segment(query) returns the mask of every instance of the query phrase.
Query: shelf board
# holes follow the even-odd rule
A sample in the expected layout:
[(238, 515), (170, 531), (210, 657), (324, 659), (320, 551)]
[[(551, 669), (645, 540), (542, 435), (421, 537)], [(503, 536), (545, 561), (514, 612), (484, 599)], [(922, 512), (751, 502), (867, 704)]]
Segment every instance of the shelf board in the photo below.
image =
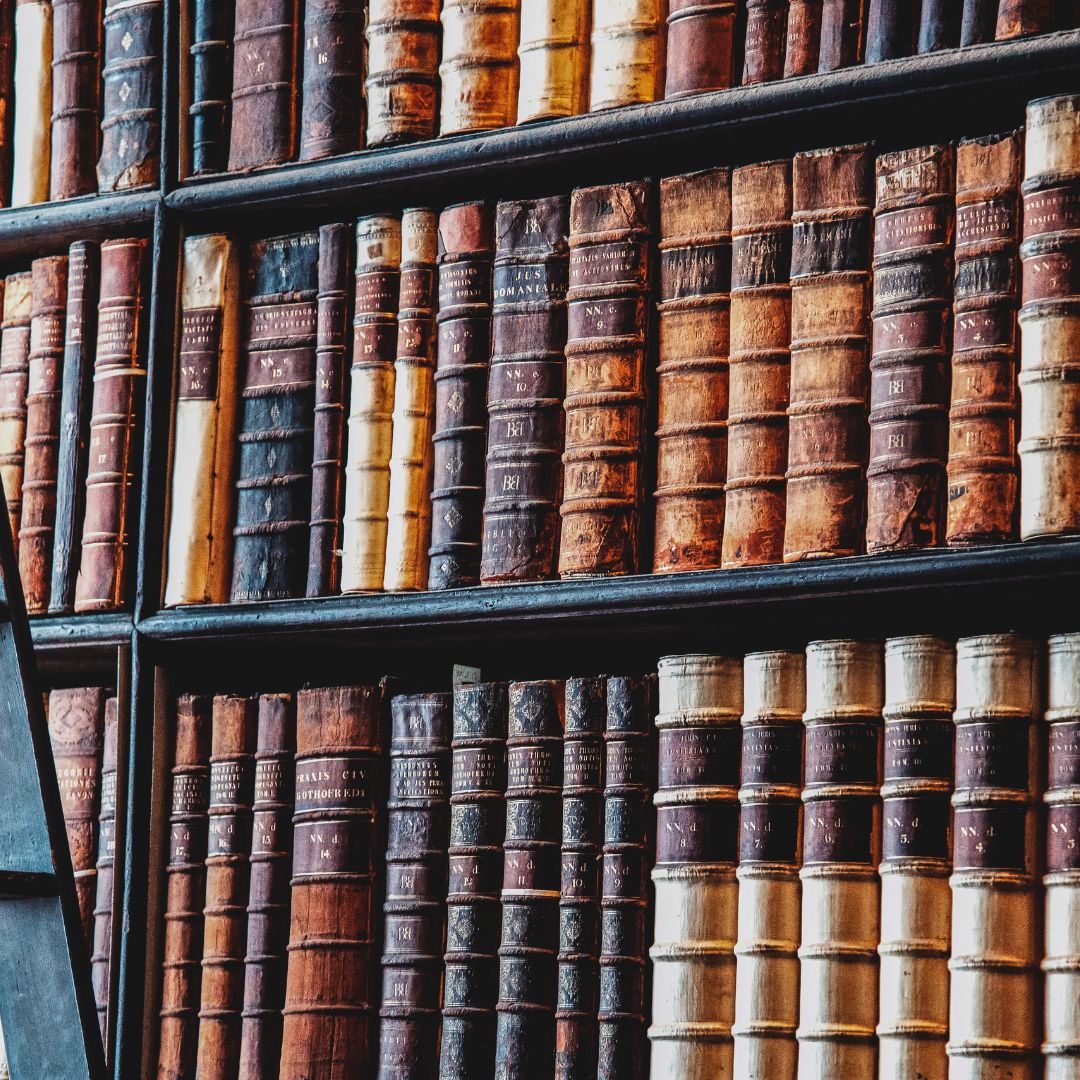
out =
[(35, 654), (40, 666), (55, 671), (75, 672), (92, 669), (115, 672), (117, 648), (131, 645), (133, 622), (130, 613), (117, 613), (35, 617), (28, 620)]

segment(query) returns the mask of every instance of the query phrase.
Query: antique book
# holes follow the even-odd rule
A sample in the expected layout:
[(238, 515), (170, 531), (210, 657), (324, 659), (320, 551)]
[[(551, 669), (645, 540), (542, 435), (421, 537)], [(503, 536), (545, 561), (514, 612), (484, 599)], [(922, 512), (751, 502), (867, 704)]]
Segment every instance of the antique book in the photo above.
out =
[(581, 114), (587, 110), (589, 47), (588, 35), (592, 8), (591, 0), (527, 0), (521, 5), (519, 42), (517, 48), (520, 72), (516, 117), (517, 123)]
[(1044, 33), (1057, 28), (1055, 16), (1056, 6), (1053, 0), (999, 0), (995, 33), (995, 39), (1001, 40)]
[(1018, 493), (1017, 424), (1017, 364), (1019, 345), (1016, 319), (1019, 289), (1019, 190), (1023, 136), (1019, 130), (1002, 134), (959, 141), (956, 152), (956, 233), (947, 480), (947, 543), (956, 545), (1002, 542), (1015, 538)]
[(244, 987), (254, 787), (254, 755), (259, 727), (259, 702), (255, 696), (218, 695), (213, 698), (205, 896), (201, 994), (196, 1072), (200, 1080), (229, 1080), (236, 1077), (239, 1060)]
[(169, 494), (169, 521), (164, 605), (222, 603), (228, 600), (234, 499), (234, 468), (239, 370), (239, 323), (240, 277), (238, 248), (230, 237), (221, 233), (187, 236), (184, 241), (176, 394), (174, 410), (174, 445)]
[(449, 135), (508, 126), (515, 124), (519, 73), (517, 53), (519, 30), (520, 0), (444, 0), (441, 12), (442, 46), (439, 70), (441, 90), (439, 135)]
[(11, 205), (16, 207), (46, 201), (49, 197), (52, 34), (53, 11), (51, 3), (40, 0), (15, 0), (15, 47), (14, 84), (18, 91), (14, 99)]
[(737, 658), (688, 654), (661, 658), (658, 665), (658, 785), (654, 800), (656, 808), (656, 863), (651, 874), (655, 890), (655, 930), (649, 954), (653, 965), (651, 1039), (651, 1075), (732, 1077), (738, 897), (740, 719), (743, 709), (743, 663)]
[[(0, 207), (10, 206), (10, 183), (13, 160), (14, 74), (15, 35), (14, 30), (14, 6), (8, 3), (5, 7), (0, 38)], [(2, 1051), (2, 1031), (0, 1031), (0, 1061), (6, 1061)]]
[(43, 614), (48, 610), (56, 505), (57, 459), (61, 433), (60, 410), (68, 268), (68, 256), (62, 255), (35, 259), (32, 265), (32, 286), (29, 359), (26, 398), (25, 454), (18, 539), (19, 567), (27, 614)]
[(482, 584), (551, 578), (555, 573), (562, 474), (561, 458), (564, 442), (563, 395), (565, 390), (567, 318), (569, 196), (499, 202), (496, 212), (491, 362), (488, 380), (488, 423), (480, 575)]
[(788, 11), (788, 0), (746, 0), (745, 26), (743, 48), (743, 64), (741, 85), (749, 85), (776, 80), (783, 77), (786, 48), (786, 31)]
[(363, 68), (365, 3), (361, 0), (304, 0), (303, 63), (300, 93), (302, 104), (299, 141), (300, 160), (311, 160), (358, 150), (363, 145), (364, 123), (364, 73)]
[(32, 271), (7, 275), (3, 292), (3, 319), (0, 325), (0, 474), (6, 499), (11, 532), (16, 545), (21, 510), (30, 350), (32, 301)]
[(435, 281), (437, 250), (437, 212), (429, 208), (406, 209), (402, 215), (401, 275), (398, 302), (398, 328), (395, 370), (386, 549), (383, 588), (389, 591), (424, 589), (427, 583), (433, 461), (432, 435), (434, 426)]
[(192, 40), (189, 49), (190, 104), (188, 108), (188, 126), (190, 145), (190, 175), (197, 176), (224, 171), (227, 164), (229, 151), (230, 101), (232, 83), (235, 4), (218, 3), (213, 0), (192, 0), (190, 11)]
[(793, 228), (791, 274), (791, 339), (789, 429), (784, 561), (861, 554), (866, 511), (864, 470), (867, 458), (866, 412), (869, 380), (868, 361), (870, 326), (871, 211), (873, 196), (873, 154), (867, 143), (796, 154), (793, 164)]
[(387, 882), (384, 913), (378, 1080), (436, 1080), (439, 1061), (433, 1050), (438, 1044), (442, 1002), (443, 954), (445, 946), (451, 768), (450, 751), (453, 726), (453, 695), (447, 692), (396, 696), (391, 703), (390, 785), (387, 800)]
[(371, 1059), (375, 1005), (375, 906), (377, 891), (377, 811), (381, 803), (379, 750), (384, 716), (383, 686), (349, 686), (302, 690), (297, 694), (296, 775), (290, 933), (279, 1080), (340, 1080), (357, 1075)]
[(2, 1028), (0, 1028), (0, 1080), (11, 1080), (10, 1070)]
[(486, 403), (491, 346), (492, 294), (492, 263), (495, 245), (493, 203), (473, 202), (454, 205), (440, 212), (438, 230), (438, 300), (437, 363), (435, 373), (434, 481), (431, 496), (431, 527), (428, 589), (442, 589), (478, 584), (480, 572), (485, 461)]
[(102, 0), (52, 0), (53, 17), (52, 34), (51, 141), (49, 199), (56, 200), (92, 193), (96, 190), (96, 166), (98, 151), (100, 92), (99, 76), (102, 40)]
[(660, 280), (657, 306), (659, 342), (659, 415), (653, 572), (716, 568), (721, 565), (727, 466), (729, 299), (731, 275), (731, 169), (718, 168), (660, 180)]
[(648, 299), (650, 290), (651, 203), (653, 191), (651, 181), (643, 180), (574, 190), (571, 198), (566, 393), (566, 427), (558, 569), (561, 578), (598, 577), (634, 574), (640, 569), (647, 383)]
[(864, 63), (872, 63), (912, 55), (915, 48), (917, 29), (917, 6), (907, 0), (867, 0), (866, 31), (865, 36)]
[(92, 405), (89, 426), (89, 452), (84, 515), (81, 536), (81, 561), (76, 587), (75, 612), (121, 608), (128, 601), (128, 583), (133, 575), (133, 541), (137, 521), (143, 418), (146, 393), (146, 314), (147, 242), (145, 238), (108, 240), (101, 244), (100, 280)]
[(953, 722), (956, 670), (954, 646), (939, 638), (925, 635), (889, 638), (885, 643), (884, 754), (882, 793), (883, 836), (881, 877), (880, 1005), (877, 1029), (879, 1048), (879, 1080), (947, 1080), (949, 1069), (946, 1047), (948, 1028), (950, 914), (951, 824), (950, 798), (953, 772)]
[(823, 0), (789, 0), (786, 34), (786, 50), (783, 74), (785, 78), (813, 73), (818, 70)]
[(965, 46), (993, 41), (995, 35), (998, 0), (963, 0), (963, 8), (961, 18), (960, 45)]
[(917, 42), (917, 53), (923, 53), (956, 48), (960, 42), (960, 27), (963, 0), (922, 0)]
[(880, 884), (877, 871), (881, 852), (881, 804), (880, 800), (883, 673), (881, 645), (872, 642), (833, 640), (812, 642), (807, 646), (806, 727), (801, 925), (798, 1076), (803, 1080), (872, 1079), (877, 1076), (878, 961)]
[(296, 706), (293, 693), (272, 693), (259, 696), (254, 768), (254, 790), (246, 919), (246, 949), (244, 963), (242, 1014), (237, 1075), (245, 1080), (276, 1080), (282, 1044), (282, 1025), (290, 912), (290, 881), (292, 865), (292, 823), (295, 771)]
[(158, 1080), (190, 1080), (194, 1075), (198, 1043), (205, 888), (210, 788), (210, 757), (212, 699), (208, 696), (182, 695), (176, 700), (173, 718), (173, 746), (168, 856), (165, 872), (163, 967), (157, 1073)]
[(668, 0), (667, 29), (667, 60), (664, 98), (671, 99), (729, 88), (733, 81), (733, 42), (737, 4), (732, 0), (709, 0), (705, 4), (692, 0)]
[(341, 591), (350, 592), (382, 589), (387, 541), (395, 370), (398, 339), (397, 312), (400, 293), (402, 242), (401, 219), (392, 213), (361, 216), (356, 227), (355, 310), (349, 399), (348, 448), (344, 474), (344, 520), (342, 534)]
[(604, 759), (603, 735), (606, 721), (606, 679), (602, 677), (567, 679), (565, 688), (562, 811), (561, 868), (559, 920), (558, 984), (556, 1003), (555, 1080), (594, 1080), (598, 1062), (598, 1018), (600, 923), (600, 891), (604, 812), (603, 793)]
[(730, 313), (728, 443), (722, 566), (729, 567), (782, 562), (784, 547), (785, 507), (785, 471), (788, 461), (788, 415), (790, 372), (791, 293), (789, 278), (792, 244), (792, 173), (790, 159), (735, 168), (732, 173), (732, 263)]
[(104, 21), (104, 57), (100, 156), (97, 166), (98, 190), (104, 192), (158, 184), (161, 128), (163, 0), (107, 0)]
[(957, 644), (953, 826), (952, 919), (948, 1053), (952, 1080), (983, 1077), (1008, 1070), (1016, 1080), (1035, 1080), (1043, 1074), (1039, 1048), (1043, 1025), (1038, 867), (1041, 861), (1038, 800), (1042, 769), (1039, 668), (1042, 661), (1035, 643), (1008, 633), (961, 638)]
[(104, 737), (102, 753), (95, 896), (91, 959), (92, 982), (103, 1043), (108, 1047), (109, 1015), (116, 1010), (116, 1002), (109, 999), (114, 966), (113, 929), (114, 893), (118, 890), (114, 872), (117, 835), (117, 787), (119, 711), (117, 697), (111, 695), (104, 704)]
[(799, 878), (802, 833), (803, 717), (806, 701), (806, 664), (803, 652), (773, 651), (746, 654), (743, 666), (742, 758), (740, 792), (738, 938), (734, 950), (737, 961), (734, 1012), (734, 1076), (751, 1080), (795, 1080), (798, 1052), (797, 1038), (800, 968), (797, 950), (800, 942), (801, 886)]
[(312, 491), (308, 569), (306, 593), (310, 597), (332, 595), (339, 591), (341, 576), (341, 528), (343, 504), (343, 454), (345, 447), (345, 375), (348, 365), (353, 283), (353, 226), (350, 222), (322, 225), (319, 232), (315, 399), (313, 430)]
[(438, 70), (440, 37), (439, 0), (369, 0), (366, 26), (367, 72), (365, 81), (366, 97), (366, 145), (370, 147), (429, 139), (436, 134), (439, 83)]
[(589, 109), (593, 111), (654, 101), (662, 98), (665, 81), (666, 3), (662, 0), (592, 0)]
[(933, 546), (942, 543), (945, 524), (948, 377), (946, 371), (951, 329), (954, 156), (951, 143), (881, 154), (877, 159), (874, 228), (873, 340), (870, 399), (870, 449), (867, 476), (866, 550), (869, 554)]
[(824, 72), (836, 70), (857, 64), (861, 61), (863, 38), (863, 21), (865, 0), (824, 0), (822, 7), (819, 52), (817, 71)]
[(296, 131), (298, 0), (235, 0), (230, 136), (228, 166), (230, 170), (245, 170), (290, 161), (295, 153)]
[(236, 506), (231, 601), (237, 602), (298, 597), (305, 592), (309, 548), (316, 364), (319, 235), (312, 231), (252, 242), (249, 248), (244, 295), (242, 366), (244, 371), (240, 408)]

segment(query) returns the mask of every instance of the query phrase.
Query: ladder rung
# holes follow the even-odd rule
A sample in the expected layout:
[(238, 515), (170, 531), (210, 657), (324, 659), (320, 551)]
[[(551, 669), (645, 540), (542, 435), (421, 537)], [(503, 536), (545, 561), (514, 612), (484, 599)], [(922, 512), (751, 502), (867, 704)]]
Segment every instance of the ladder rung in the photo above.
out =
[(51, 873), (8, 871), (0, 869), (0, 900), (51, 897), (58, 895), (58, 883), (55, 875)]

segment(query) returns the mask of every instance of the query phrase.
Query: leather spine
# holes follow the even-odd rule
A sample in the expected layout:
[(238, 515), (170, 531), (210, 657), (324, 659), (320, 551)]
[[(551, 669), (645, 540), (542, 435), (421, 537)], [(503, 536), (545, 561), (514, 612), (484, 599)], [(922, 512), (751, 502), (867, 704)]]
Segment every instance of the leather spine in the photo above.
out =
[(51, 3), (38, 0), (15, 0), (14, 32), (15, 36), (14, 106), (11, 205), (17, 207), (46, 201), (49, 197), (50, 121), (51, 111), (53, 12)]
[(111, 1008), (115, 1010), (116, 1003), (110, 1001), (111, 977), (113, 966), (113, 905), (116, 882), (114, 874), (117, 833), (116, 825), (118, 744), (118, 699), (111, 695), (104, 704), (104, 737), (102, 757), (96, 869), (96, 893), (93, 911), (93, 929), (91, 957), (92, 982), (103, 1044), (108, 1047), (108, 1021)]
[(26, 426), (32, 303), (32, 271), (7, 276), (3, 292), (3, 320), (0, 324), (0, 480), (3, 484), (12, 538), (17, 545), (21, 509), (24, 466), (24, 445)]
[(235, 4), (218, 3), (213, 0), (191, 0), (192, 41), (189, 49), (190, 105), (188, 111), (188, 123), (191, 157), (191, 175), (198, 176), (224, 171), (228, 161), (230, 124), (230, 100), (232, 83)]
[[(0, 25), (0, 207), (10, 205), (10, 188), (13, 158), (13, 123), (15, 107), (14, 98), (15, 35), (14, 30), (14, 5), (8, 3), (5, 7)], [(7, 1062), (4, 1054), (0, 1049), (0, 1061)], [(2, 1032), (0, 1032), (0, 1043), (2, 1043)]]
[(518, 54), (520, 75), (516, 117), (518, 123), (582, 114), (587, 110), (589, 49), (588, 39), (592, 4), (589, 0), (526, 0), (521, 9)]
[(962, 47), (994, 41), (998, 0), (964, 0), (961, 18), (960, 43)]
[(733, 78), (733, 40), (737, 4), (732, 0), (708, 0), (704, 4), (692, 0), (669, 0), (667, 19), (667, 60), (664, 97), (668, 100), (732, 87)]
[(777, 80), (783, 77), (786, 48), (786, 31), (788, 11), (788, 0), (746, 0), (746, 10), (743, 49), (743, 65), (741, 85), (750, 85)]
[(818, 70), (819, 60), (823, 2), (819, 0), (790, 0), (789, 4), (786, 34), (786, 49), (783, 76), (787, 78), (814, 73)]
[(867, 0), (867, 20), (864, 62), (868, 64), (912, 55), (915, 48), (917, 28), (917, 5), (907, 0)]
[(665, 80), (666, 10), (668, 0), (593, 0), (591, 35), (590, 82), (589, 107), (591, 111), (655, 101), (662, 97)]
[(0, 1080), (11, 1080), (10, 1069), (2, 1029), (0, 1029)]
[(863, 43), (863, 29), (865, 0), (824, 0), (822, 7), (820, 39), (817, 72), (825, 72), (853, 66), (861, 62)]
[(1055, 29), (1055, 9), (1054, 0), (999, 0), (995, 32), (995, 40), (1004, 40), (1044, 33)]
[(917, 52), (921, 54), (955, 48), (959, 45), (962, 0), (922, 0), (917, 43)]
[(95, 171), (98, 152), (100, 89), (99, 75), (102, 40), (102, 0), (52, 0), (53, 13), (50, 184), (49, 196), (52, 201), (91, 193), (97, 189)]

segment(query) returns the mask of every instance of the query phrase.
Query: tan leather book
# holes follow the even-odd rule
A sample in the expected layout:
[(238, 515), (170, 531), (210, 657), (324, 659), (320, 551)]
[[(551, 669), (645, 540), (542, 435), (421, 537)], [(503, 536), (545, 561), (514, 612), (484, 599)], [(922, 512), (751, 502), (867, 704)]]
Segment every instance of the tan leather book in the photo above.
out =
[(180, 334), (170, 490), (165, 605), (228, 602), (232, 547), (233, 473), (238, 400), (240, 271), (237, 247), (225, 233), (186, 237), (181, 288)]
[(667, 0), (593, 0), (591, 41), (589, 111), (654, 101), (664, 97)]
[(49, 197), (51, 139), (50, 124), (52, 97), (52, 4), (41, 0), (15, 0), (15, 94), (11, 206), (20, 206), (47, 201)]
[(32, 273), (26, 272), (7, 276), (3, 295), (3, 320), (0, 324), (0, 474), (6, 499), (12, 535), (17, 545), (21, 506), (26, 420), (26, 398), (28, 387), (31, 313), (32, 309)]
[(520, 76), (517, 110), (517, 123), (581, 114), (587, 110), (591, 0), (521, 0), (519, 56)]

